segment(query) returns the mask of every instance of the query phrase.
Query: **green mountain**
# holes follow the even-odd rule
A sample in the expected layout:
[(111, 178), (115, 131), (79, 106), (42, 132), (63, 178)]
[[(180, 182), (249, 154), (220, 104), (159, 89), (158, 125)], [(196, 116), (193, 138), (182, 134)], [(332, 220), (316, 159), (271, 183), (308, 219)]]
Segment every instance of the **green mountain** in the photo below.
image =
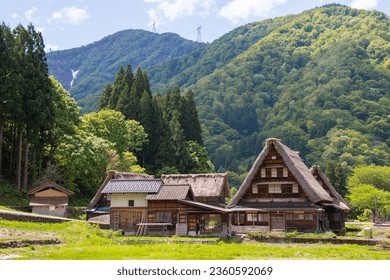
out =
[[(172, 33), (156, 34), (151, 32), (140, 30), (124, 30), (109, 36), (83, 47), (60, 51), (55, 51), (47, 53), (47, 61), (50, 72), (71, 94), (83, 109), (83, 112), (88, 112), (96, 109), (97, 101), (103, 87), (107, 83), (111, 83), (114, 79), (120, 65), (125, 66), (130, 63), (135, 69), (139, 66), (143, 68), (147, 68), (165, 61), (169, 59), (185, 55), (205, 46), (205, 44), (191, 41)], [(70, 86), (73, 78), (71, 70), (75, 71), (79, 70), (73, 82), (73, 86)]]
[[(347, 171), (352, 166), (363, 164), (390, 164), (390, 22), (388, 16), (379, 12), (353, 9), (339, 5), (329, 5), (324, 7), (310, 10), (298, 15), (283, 17), (251, 24), (235, 30), (195, 53), (203, 52), (198, 61), (187, 68), (180, 66), (192, 60), (193, 54), (162, 64), (165, 69), (178, 69), (167, 82), (191, 88), (195, 95), (200, 117), (203, 124), (205, 144), (216, 168), (232, 170), (242, 173), (247, 171), (267, 137), (279, 137), (289, 146), (299, 151), (309, 164), (321, 164), (324, 168), (328, 161), (341, 164)], [(152, 84), (158, 84), (155, 73), (160, 73), (164, 70), (158, 64), (149, 71)], [(231, 59), (226, 57), (234, 48), (232, 42), (239, 42), (243, 47), (241, 53), (238, 49)], [(252, 33), (257, 33), (258, 40), (251, 44)], [(213, 61), (205, 58), (214, 57)]]
[(263, 146), (265, 138), (277, 137), (290, 147), (299, 151), (308, 164), (319, 164), (323, 167), (329, 162), (340, 165), (344, 171), (361, 164), (390, 164), (390, 21), (388, 16), (380, 12), (354, 9), (339, 5), (327, 5), (298, 14), (252, 23), (238, 28), (226, 34), (217, 40), (185, 55), (145, 68), (153, 91), (165, 92), (165, 88), (179, 85), (183, 92), (189, 89), (193, 91), (203, 129), (203, 136), (209, 155), (218, 171), (229, 170), (242, 174), (248, 171), (255, 157)]

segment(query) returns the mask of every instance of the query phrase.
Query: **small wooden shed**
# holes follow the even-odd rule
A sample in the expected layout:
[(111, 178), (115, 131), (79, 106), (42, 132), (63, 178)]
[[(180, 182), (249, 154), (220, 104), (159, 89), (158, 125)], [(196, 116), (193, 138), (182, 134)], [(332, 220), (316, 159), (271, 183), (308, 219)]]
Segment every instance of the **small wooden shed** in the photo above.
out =
[(67, 217), (67, 209), (69, 196), (73, 195), (73, 192), (61, 186), (54, 182), (47, 182), (31, 190), (30, 190), (28, 194), (33, 196), (31, 200), (29, 205), (32, 206), (32, 211), (35, 213), (63, 217)]

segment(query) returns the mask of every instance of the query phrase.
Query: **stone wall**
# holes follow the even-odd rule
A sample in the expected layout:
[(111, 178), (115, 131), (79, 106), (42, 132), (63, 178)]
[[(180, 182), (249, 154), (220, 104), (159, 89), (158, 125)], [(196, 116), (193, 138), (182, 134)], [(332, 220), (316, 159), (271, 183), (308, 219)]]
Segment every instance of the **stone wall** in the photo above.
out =
[(54, 217), (37, 215), (26, 213), (15, 212), (3, 210), (0, 210), (0, 217), (1, 219), (10, 220), (23, 221), (28, 222), (49, 223), (60, 223), (68, 221), (70, 221), (70, 219), (62, 218), (58, 217)]

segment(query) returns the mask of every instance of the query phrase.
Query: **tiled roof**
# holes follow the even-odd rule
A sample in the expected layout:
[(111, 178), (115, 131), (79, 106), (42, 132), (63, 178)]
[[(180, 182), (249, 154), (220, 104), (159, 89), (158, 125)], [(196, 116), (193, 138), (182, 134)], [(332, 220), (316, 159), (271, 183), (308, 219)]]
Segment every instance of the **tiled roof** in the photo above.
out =
[(102, 191), (102, 193), (157, 193), (160, 188), (162, 184), (162, 181), (158, 179), (124, 180), (122, 179), (111, 179), (107, 184)]
[(145, 198), (148, 200), (177, 200), (186, 199), (187, 196), (191, 189), (190, 185), (186, 184), (187, 185), (162, 185), (158, 193), (156, 194), (150, 194)]
[(95, 207), (102, 195), (102, 192), (110, 180), (115, 179), (131, 180), (154, 179), (154, 177), (150, 175), (137, 173), (121, 172), (120, 172), (113, 170), (109, 171), (104, 181), (93, 198), (92, 199), (88, 206), (86, 210), (90, 211)]

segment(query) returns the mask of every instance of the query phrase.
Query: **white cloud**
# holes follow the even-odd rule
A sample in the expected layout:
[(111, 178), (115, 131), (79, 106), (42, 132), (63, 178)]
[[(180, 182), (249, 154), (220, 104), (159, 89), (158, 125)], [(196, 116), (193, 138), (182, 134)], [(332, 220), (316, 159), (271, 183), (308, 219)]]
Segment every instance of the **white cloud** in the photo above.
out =
[(353, 8), (362, 9), (373, 9), (377, 7), (378, 1), (376, 0), (353, 0), (351, 4), (352, 9)]
[(215, 0), (143, 0), (147, 3), (151, 3), (156, 5), (156, 7), (149, 10), (148, 12), (150, 20), (153, 24), (154, 21), (160, 20), (160, 21), (164, 18), (172, 22), (176, 20), (177, 18), (195, 15), (206, 16), (214, 5)]
[(75, 6), (70, 6), (72, 7), (66, 7), (59, 11), (53, 13), (51, 17), (46, 21), (49, 23), (56, 21), (61, 20), (74, 25), (77, 25), (89, 18), (89, 15), (86, 8), (79, 8)]
[(236, 23), (242, 19), (246, 19), (252, 16), (261, 17), (265, 17), (272, 9), (278, 5), (284, 4), (288, 0), (264, 0), (260, 1), (248, 0), (232, 0), (227, 4), (220, 9), (219, 15), (225, 18), (234, 23)]
[(15, 19), (19, 17), (19, 14), (17, 13), (13, 13), (12, 16), (13, 19)]
[(31, 21), (32, 19), (33, 14), (37, 11), (37, 8), (33, 7), (31, 7), (31, 8), (27, 10), (24, 14), (28, 21)]

